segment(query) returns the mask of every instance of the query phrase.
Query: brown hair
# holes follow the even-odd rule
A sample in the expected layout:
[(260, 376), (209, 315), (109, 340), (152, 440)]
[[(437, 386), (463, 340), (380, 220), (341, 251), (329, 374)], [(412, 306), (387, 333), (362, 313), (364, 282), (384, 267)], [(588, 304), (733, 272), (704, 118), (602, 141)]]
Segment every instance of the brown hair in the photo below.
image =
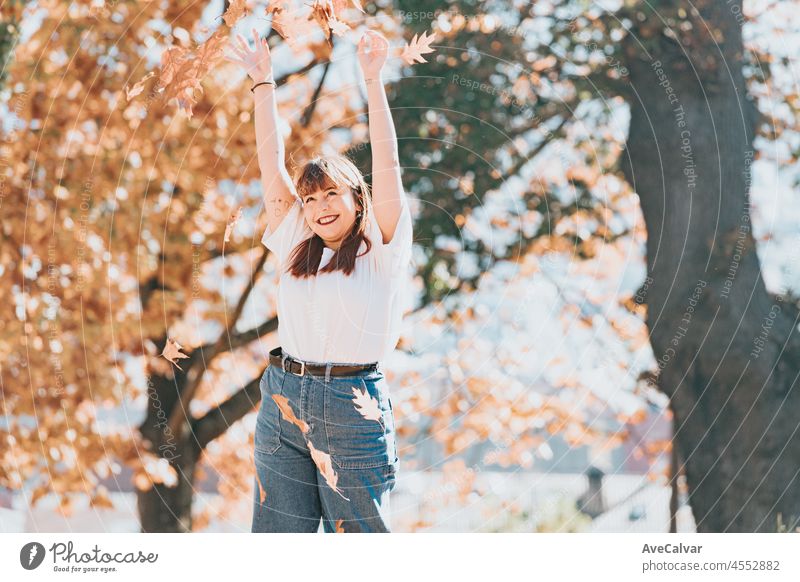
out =
[(361, 209), (351, 231), (344, 239), (327, 264), (318, 271), (325, 245), (323, 239), (316, 233), (296, 246), (290, 256), (290, 263), (287, 270), (294, 276), (300, 278), (340, 270), (349, 276), (354, 269), (358, 250), (362, 241), (366, 242), (366, 254), (371, 248), (372, 244), (365, 234), (369, 218), (372, 211), (371, 194), (361, 173), (351, 160), (341, 155), (317, 156), (309, 161), (298, 171), (295, 180), (297, 192), (301, 200), (307, 195), (319, 190), (334, 188), (349, 187)]

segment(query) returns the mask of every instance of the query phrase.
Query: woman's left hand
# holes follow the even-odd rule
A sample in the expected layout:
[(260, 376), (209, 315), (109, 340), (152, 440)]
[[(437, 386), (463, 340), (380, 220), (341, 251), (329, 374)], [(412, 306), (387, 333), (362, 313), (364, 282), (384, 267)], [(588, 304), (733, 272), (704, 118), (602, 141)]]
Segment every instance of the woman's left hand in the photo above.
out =
[(388, 55), (389, 44), (385, 37), (376, 31), (368, 30), (362, 37), (359, 42), (357, 49), (358, 58), (364, 76), (366, 80), (378, 79), (382, 69), (387, 59)]

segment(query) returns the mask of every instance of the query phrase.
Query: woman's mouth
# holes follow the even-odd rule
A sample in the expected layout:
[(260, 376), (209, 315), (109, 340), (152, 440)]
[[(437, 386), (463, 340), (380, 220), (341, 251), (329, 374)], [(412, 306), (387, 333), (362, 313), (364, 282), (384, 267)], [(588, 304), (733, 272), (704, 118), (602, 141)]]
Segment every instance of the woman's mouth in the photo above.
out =
[(317, 220), (317, 223), (321, 225), (328, 225), (332, 223), (337, 219), (338, 219), (338, 215), (327, 215)]

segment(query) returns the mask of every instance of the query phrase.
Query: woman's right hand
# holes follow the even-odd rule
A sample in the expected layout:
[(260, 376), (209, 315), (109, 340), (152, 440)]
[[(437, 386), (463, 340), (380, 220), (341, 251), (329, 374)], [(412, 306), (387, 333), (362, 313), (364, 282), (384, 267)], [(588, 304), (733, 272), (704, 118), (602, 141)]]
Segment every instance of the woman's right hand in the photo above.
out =
[(255, 45), (255, 49), (251, 50), (241, 34), (237, 34), (237, 41), (239, 44), (239, 48), (233, 46), (233, 51), (237, 58), (226, 55), (224, 59), (241, 65), (254, 82), (258, 82), (266, 80), (272, 80), (273, 75), (270, 50), (266, 38), (260, 38), (255, 28), (252, 29)]

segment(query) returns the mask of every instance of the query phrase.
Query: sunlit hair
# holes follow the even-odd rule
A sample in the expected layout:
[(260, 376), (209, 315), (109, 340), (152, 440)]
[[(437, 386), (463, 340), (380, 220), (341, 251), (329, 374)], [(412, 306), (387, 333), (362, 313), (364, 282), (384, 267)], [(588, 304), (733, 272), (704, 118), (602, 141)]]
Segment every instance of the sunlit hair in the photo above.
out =
[(318, 271), (324, 247), (324, 240), (316, 233), (296, 246), (291, 255), (288, 270), (293, 276), (301, 278), (341, 270), (348, 276), (353, 272), (359, 247), (363, 240), (366, 244), (366, 255), (373, 245), (366, 235), (366, 230), (372, 210), (371, 194), (361, 172), (349, 159), (340, 155), (316, 156), (301, 167), (295, 177), (296, 189), (301, 201), (308, 195), (320, 190), (325, 190), (330, 188), (345, 189), (349, 188), (361, 210), (357, 216), (351, 232), (346, 236), (327, 264)]

